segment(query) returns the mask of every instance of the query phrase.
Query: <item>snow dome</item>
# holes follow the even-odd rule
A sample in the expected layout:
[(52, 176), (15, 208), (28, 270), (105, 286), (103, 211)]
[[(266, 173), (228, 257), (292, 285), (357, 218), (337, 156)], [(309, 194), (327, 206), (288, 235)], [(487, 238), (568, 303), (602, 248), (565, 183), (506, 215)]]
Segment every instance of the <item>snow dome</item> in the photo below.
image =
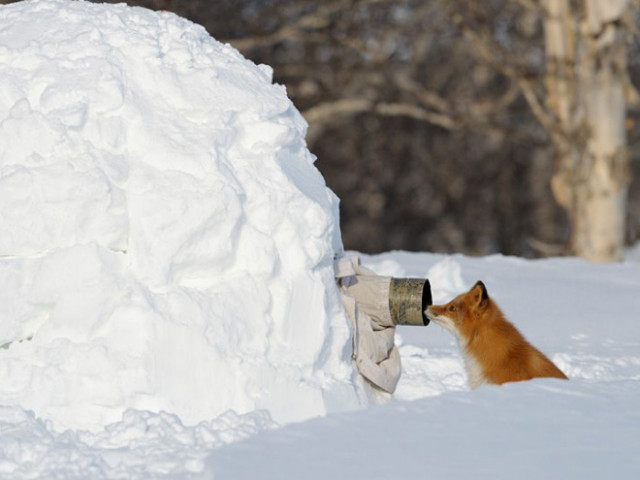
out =
[(299, 420), (358, 403), (350, 360), (350, 335), (333, 279), (332, 256), (341, 250), (336, 197), (327, 188), (305, 143), (306, 124), (281, 87), (272, 83), (270, 67), (254, 65), (231, 47), (212, 39), (203, 28), (169, 13), (67, 0), (33, 0), (0, 7), (0, 344), (0, 405), (18, 404), (53, 422), (53, 427), (97, 429), (120, 418), (126, 408), (176, 413), (184, 422), (193, 423), (232, 410), (241, 413), (266, 408), (277, 422)]

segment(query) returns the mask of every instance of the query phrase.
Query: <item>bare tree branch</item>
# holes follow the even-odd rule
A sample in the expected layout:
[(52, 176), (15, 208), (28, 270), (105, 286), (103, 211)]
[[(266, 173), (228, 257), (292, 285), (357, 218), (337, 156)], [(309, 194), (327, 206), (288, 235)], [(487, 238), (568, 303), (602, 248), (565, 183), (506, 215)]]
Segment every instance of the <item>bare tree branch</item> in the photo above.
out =
[(377, 103), (367, 99), (343, 99), (330, 102), (325, 102), (310, 108), (302, 112), (306, 120), (311, 124), (321, 123), (333, 118), (337, 115), (350, 115), (359, 113), (370, 112), (385, 116), (404, 116), (436, 125), (447, 130), (453, 130), (459, 127), (458, 123), (450, 116), (440, 113), (432, 112), (418, 106), (409, 103), (397, 102), (383, 102)]
[(394, 75), (395, 82), (399, 89), (404, 90), (412, 94), (422, 102), (423, 104), (441, 112), (449, 112), (452, 110), (447, 101), (433, 91), (430, 91), (425, 88), (421, 84), (410, 78), (403, 72), (399, 72)]
[(397, 102), (381, 103), (375, 105), (374, 111), (380, 115), (391, 116), (404, 116), (427, 122), (440, 127), (446, 130), (454, 130), (459, 128), (459, 124), (451, 117), (445, 114), (433, 112), (412, 104)]
[[(313, 43), (321, 43), (327, 41), (327, 35), (315, 33), (311, 31), (323, 29), (329, 25), (333, 16), (341, 12), (347, 11), (357, 6), (380, 4), (386, 4), (391, 0), (336, 0), (326, 3), (320, 3), (316, 9), (309, 13), (302, 15), (294, 21), (285, 23), (282, 27), (269, 34), (234, 39), (220, 40), (224, 42), (229, 43), (242, 52), (251, 48), (270, 46), (285, 40), (300, 40)], [(363, 45), (353, 42), (353, 39), (345, 38), (343, 42), (354, 49), (361, 49)]]
[(543, 16), (548, 14), (546, 8), (539, 1), (533, 0), (515, 0), (518, 4), (534, 12), (538, 13)]
[(521, 89), (518, 85), (511, 83), (509, 87), (501, 96), (496, 99), (492, 99), (484, 103), (480, 102), (471, 105), (469, 109), (475, 121), (482, 120), (488, 116), (506, 108), (510, 105), (522, 94)]
[(538, 122), (558, 145), (566, 146), (569, 141), (566, 137), (567, 133), (562, 129), (557, 120), (544, 106), (544, 102), (539, 97), (533, 84), (513, 66), (518, 62), (504, 59), (510, 57), (499, 44), (489, 39), (487, 35), (478, 32), (467, 25), (458, 14), (454, 20), (462, 30), (465, 36), (470, 40), (476, 51), (487, 63), (510, 79), (518, 87)]
[(400, 102), (383, 102), (377, 103), (371, 100), (353, 98), (355, 99), (344, 99), (322, 103), (301, 112), (309, 124), (309, 130), (307, 134), (307, 142), (312, 145), (318, 138), (328, 123), (340, 116), (353, 115), (367, 112), (383, 116), (398, 116), (411, 118), (438, 126), (446, 130), (454, 130), (461, 127), (453, 118), (442, 113), (432, 112), (413, 104)]

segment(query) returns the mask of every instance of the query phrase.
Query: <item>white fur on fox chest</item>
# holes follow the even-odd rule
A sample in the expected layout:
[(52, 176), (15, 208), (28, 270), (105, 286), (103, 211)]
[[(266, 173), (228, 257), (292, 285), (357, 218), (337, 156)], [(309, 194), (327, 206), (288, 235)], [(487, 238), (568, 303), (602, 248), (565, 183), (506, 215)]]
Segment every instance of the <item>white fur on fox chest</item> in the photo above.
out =
[(471, 389), (475, 389), (484, 383), (486, 383), (486, 379), (483, 372), (481, 365), (477, 360), (473, 354), (463, 347), (461, 350), (463, 356), (465, 369), (467, 375), (468, 383)]

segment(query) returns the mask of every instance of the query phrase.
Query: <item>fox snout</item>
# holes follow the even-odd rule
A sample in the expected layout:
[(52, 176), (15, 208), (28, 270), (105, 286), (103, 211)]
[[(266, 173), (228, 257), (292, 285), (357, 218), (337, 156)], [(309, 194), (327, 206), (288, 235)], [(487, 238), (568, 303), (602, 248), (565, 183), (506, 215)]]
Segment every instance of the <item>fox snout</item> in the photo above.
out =
[(429, 320), (455, 333), (456, 331), (454, 319), (447, 315), (447, 311), (445, 306), (435, 305), (431, 305), (425, 310), (425, 314)]
[(427, 307), (425, 311), (425, 315), (431, 320), (435, 321), (435, 318), (439, 315), (438, 310), (441, 310), (441, 307), (432, 305)]
[(444, 312), (444, 310), (442, 306), (441, 306), (432, 305), (427, 307), (425, 311), (425, 315), (426, 315), (428, 319), (433, 321), (438, 322), (439, 318)]

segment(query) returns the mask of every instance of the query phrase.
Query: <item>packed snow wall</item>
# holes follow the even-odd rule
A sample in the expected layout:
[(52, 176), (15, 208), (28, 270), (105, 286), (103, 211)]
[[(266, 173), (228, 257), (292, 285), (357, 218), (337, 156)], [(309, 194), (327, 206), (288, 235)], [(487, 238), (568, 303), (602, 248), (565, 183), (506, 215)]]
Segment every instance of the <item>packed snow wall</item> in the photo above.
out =
[(332, 264), (334, 253), (341, 251), (336, 198), (326, 186), (305, 143), (306, 124), (281, 87), (273, 84), (269, 67), (253, 65), (230, 46), (218, 43), (201, 27), (169, 13), (156, 13), (145, 9), (67, 0), (32, 0), (0, 7), (0, 405), (18, 404), (53, 422), (54, 427), (97, 429), (120, 418), (126, 408), (177, 413), (187, 424), (214, 417), (231, 408), (239, 413), (266, 408), (277, 422), (298, 420), (358, 404), (350, 359), (350, 335), (334, 283)]

